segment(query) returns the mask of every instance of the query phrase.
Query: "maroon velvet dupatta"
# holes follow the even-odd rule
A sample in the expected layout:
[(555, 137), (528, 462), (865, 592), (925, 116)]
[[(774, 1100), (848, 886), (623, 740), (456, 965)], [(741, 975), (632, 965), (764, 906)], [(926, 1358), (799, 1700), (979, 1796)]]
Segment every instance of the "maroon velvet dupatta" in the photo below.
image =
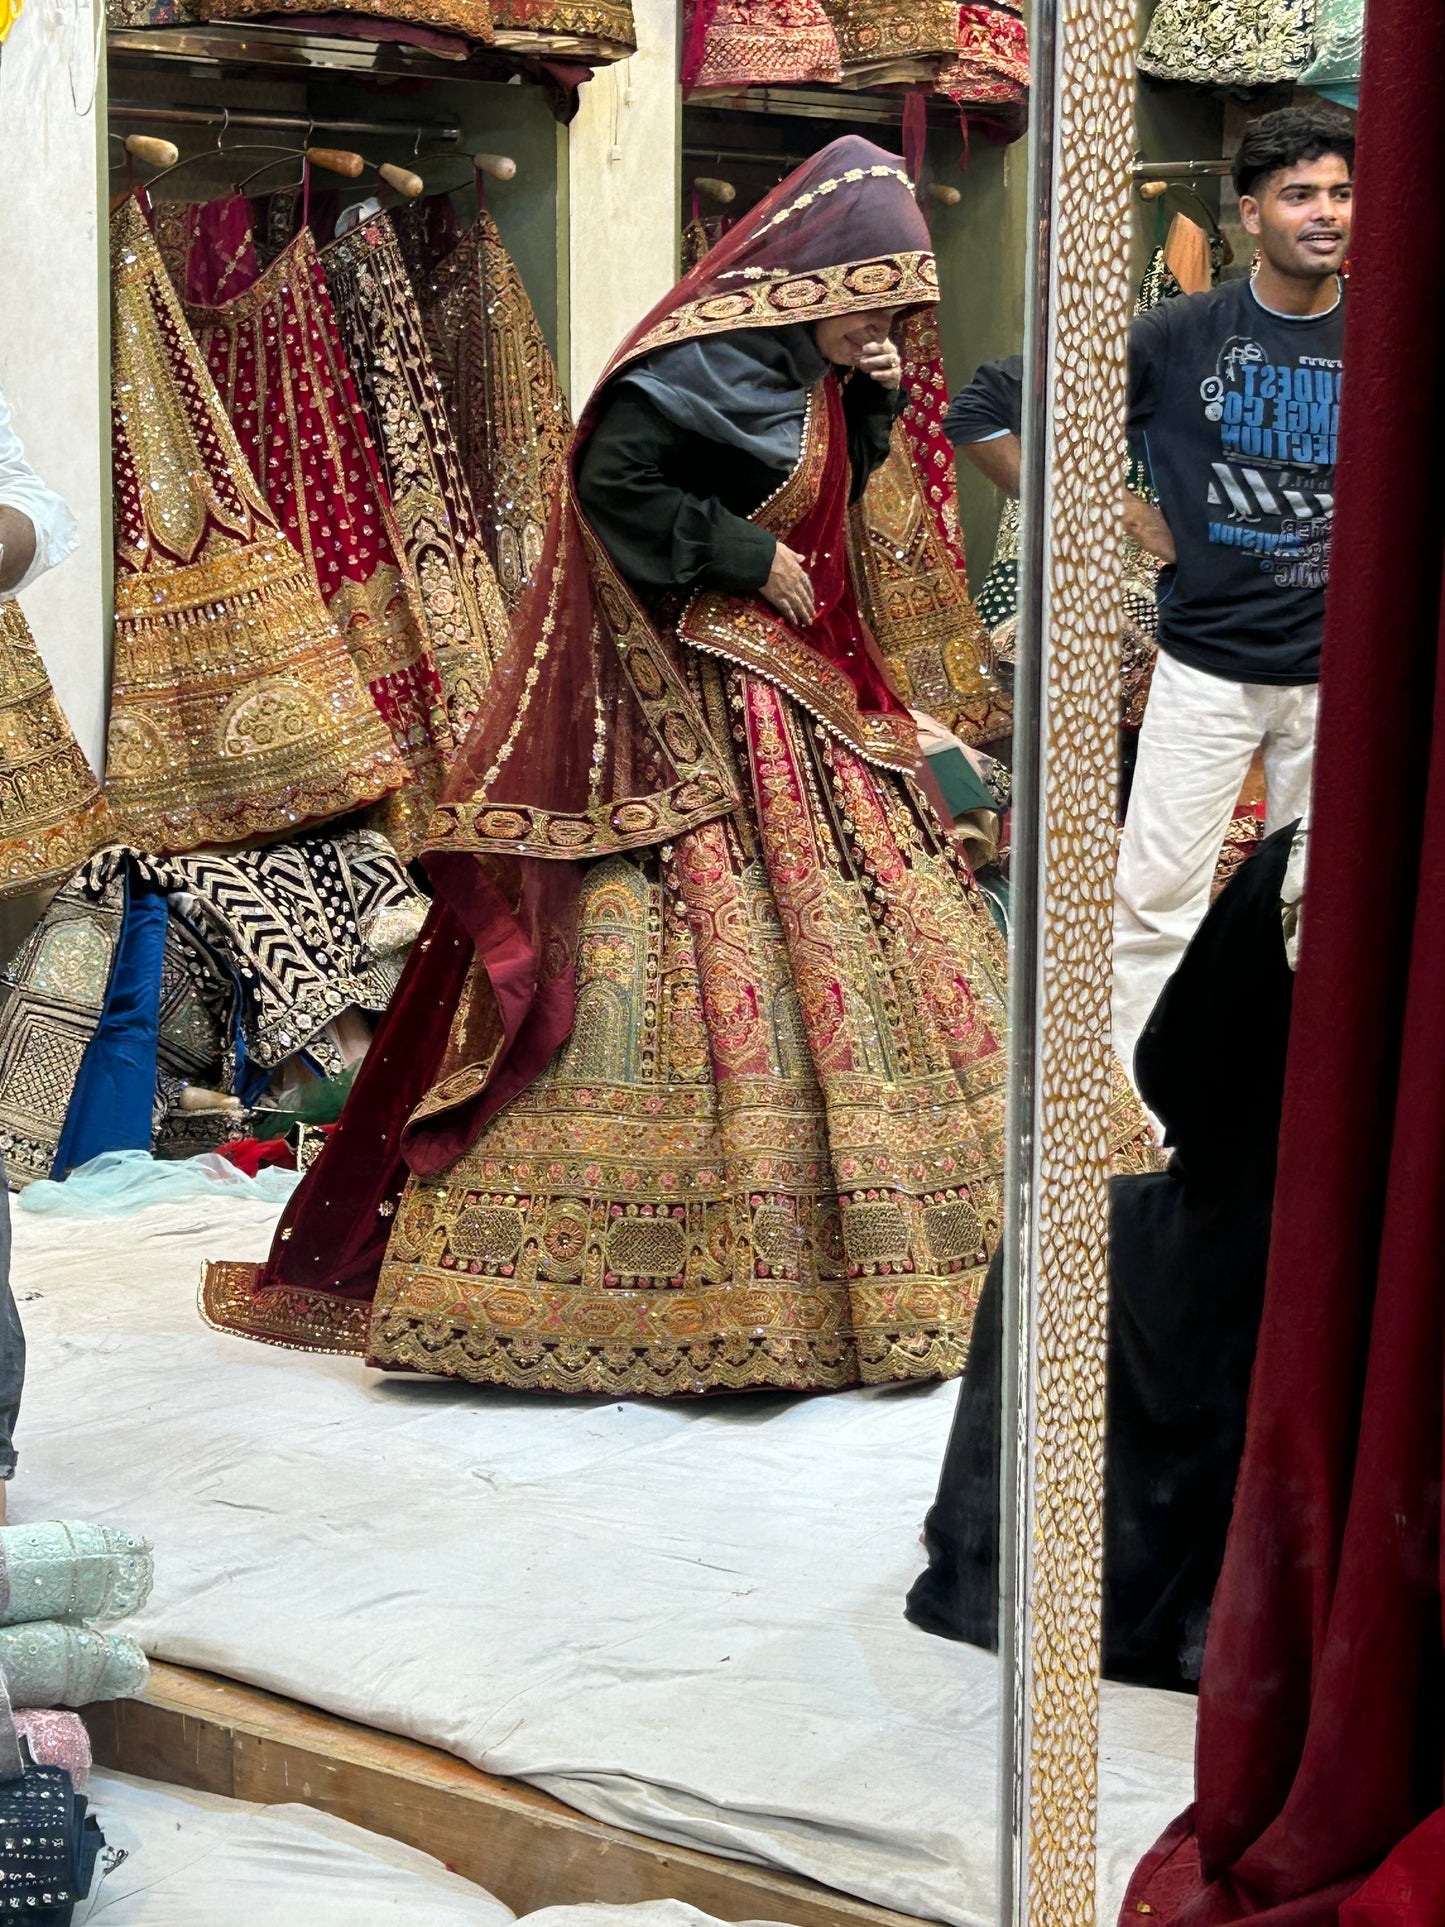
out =
[[(731, 812), (740, 802), (687, 678), (682, 645), (721, 657), (777, 684), (868, 762), (915, 774), (920, 764), (915, 726), (891, 688), (855, 602), (843, 541), (849, 472), (837, 381), (830, 376), (815, 390), (799, 468), (758, 516), (809, 560), (819, 612), (808, 632), (795, 632), (762, 600), (703, 591), (683, 609), (675, 631), (662, 627), (616, 571), (582, 516), (571, 477), (596, 414), (596, 396), (574, 435), (568, 485), (553, 511), (537, 575), (430, 828), (424, 858), (440, 897), (335, 1132), (294, 1197), (259, 1279), (242, 1267), (213, 1266), (204, 1306), (217, 1324), (284, 1341), (353, 1351), (408, 1171), (426, 1178), (447, 1169), (504, 1103), (536, 1078), (569, 1034), (573, 1018), (572, 951), (583, 865), (610, 854), (652, 847)], [(936, 300), (936, 275), (926, 227), (898, 159), (852, 136), (832, 144), (782, 184), (646, 317), (614, 357), (599, 386), (636, 359), (677, 340), (881, 308), (913, 308)]]
[[(1139, 1868), (1122, 1917), (1197, 1927), (1248, 1919), (1276, 1927), (1442, 1920), (1442, 1754), (1445, 1750), (1440, 1572), (1445, 1360), (1445, 671), (1445, 506), (1437, 482), (1445, 416), (1438, 331), (1445, 298), (1445, 213), (1431, 196), (1402, 247), (1397, 212), (1413, 183), (1445, 172), (1445, 9), (1374, 0), (1368, 17), (1336, 521), (1323, 658), (1315, 794), (1268, 1280), (1233, 1524), (1212, 1618), (1200, 1693), (1196, 1804)], [(1387, 1854), (1389, 1871), (1350, 1898)]]

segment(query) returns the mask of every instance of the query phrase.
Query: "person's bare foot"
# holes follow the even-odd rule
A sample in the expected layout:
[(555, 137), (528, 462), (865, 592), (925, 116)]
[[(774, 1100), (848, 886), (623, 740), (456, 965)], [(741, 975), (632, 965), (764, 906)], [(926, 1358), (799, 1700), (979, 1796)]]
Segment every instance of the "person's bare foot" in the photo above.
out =
[(7, 1505), (8, 1481), (0, 1480), (0, 1527), (6, 1523), (7, 1515)]

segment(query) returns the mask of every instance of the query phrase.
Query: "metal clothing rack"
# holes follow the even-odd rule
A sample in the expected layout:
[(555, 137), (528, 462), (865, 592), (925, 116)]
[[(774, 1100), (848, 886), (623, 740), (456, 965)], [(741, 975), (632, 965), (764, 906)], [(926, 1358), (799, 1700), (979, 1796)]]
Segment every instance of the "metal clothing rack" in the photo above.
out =
[(1173, 183), (1211, 177), (1222, 177), (1230, 174), (1232, 163), (1226, 159), (1213, 160), (1192, 160), (1152, 163), (1138, 160), (1133, 164), (1132, 173), (1135, 180), (1147, 179)]
[(185, 106), (167, 107), (112, 101), (108, 109), (110, 119), (132, 123), (280, 131), (305, 135), (312, 131), (392, 139), (411, 139), (418, 147), (422, 141), (444, 146), (457, 146), (462, 132), (456, 124), (432, 124), (397, 121), (332, 118), (327, 116), (239, 111)]

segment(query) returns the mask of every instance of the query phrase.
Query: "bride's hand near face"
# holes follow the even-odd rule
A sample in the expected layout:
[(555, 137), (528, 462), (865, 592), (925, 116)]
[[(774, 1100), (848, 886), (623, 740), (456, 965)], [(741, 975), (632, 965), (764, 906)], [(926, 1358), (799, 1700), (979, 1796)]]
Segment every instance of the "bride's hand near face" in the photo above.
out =
[(761, 591), (764, 598), (798, 628), (806, 628), (814, 620), (815, 602), (813, 587), (800, 556), (779, 540), (777, 545), (771, 571)]
[(868, 376), (890, 391), (898, 389), (901, 381), (901, 361), (898, 349), (890, 338), (866, 346), (860, 350), (855, 364), (859, 372)]

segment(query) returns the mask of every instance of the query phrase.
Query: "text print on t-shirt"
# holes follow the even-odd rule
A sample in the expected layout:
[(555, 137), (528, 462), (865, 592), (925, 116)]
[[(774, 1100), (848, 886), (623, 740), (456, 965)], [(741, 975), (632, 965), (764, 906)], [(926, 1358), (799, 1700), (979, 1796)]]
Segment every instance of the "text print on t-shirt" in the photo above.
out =
[(1259, 553), (1261, 569), (1282, 586), (1324, 588), (1328, 573), (1341, 377), (1340, 360), (1300, 356), (1296, 366), (1273, 364), (1257, 339), (1233, 335), (1221, 350), (1214, 374), (1200, 383), (1206, 419), (1219, 424), (1222, 459), (1213, 463), (1207, 502), (1228, 518), (1209, 520), (1209, 542)]

